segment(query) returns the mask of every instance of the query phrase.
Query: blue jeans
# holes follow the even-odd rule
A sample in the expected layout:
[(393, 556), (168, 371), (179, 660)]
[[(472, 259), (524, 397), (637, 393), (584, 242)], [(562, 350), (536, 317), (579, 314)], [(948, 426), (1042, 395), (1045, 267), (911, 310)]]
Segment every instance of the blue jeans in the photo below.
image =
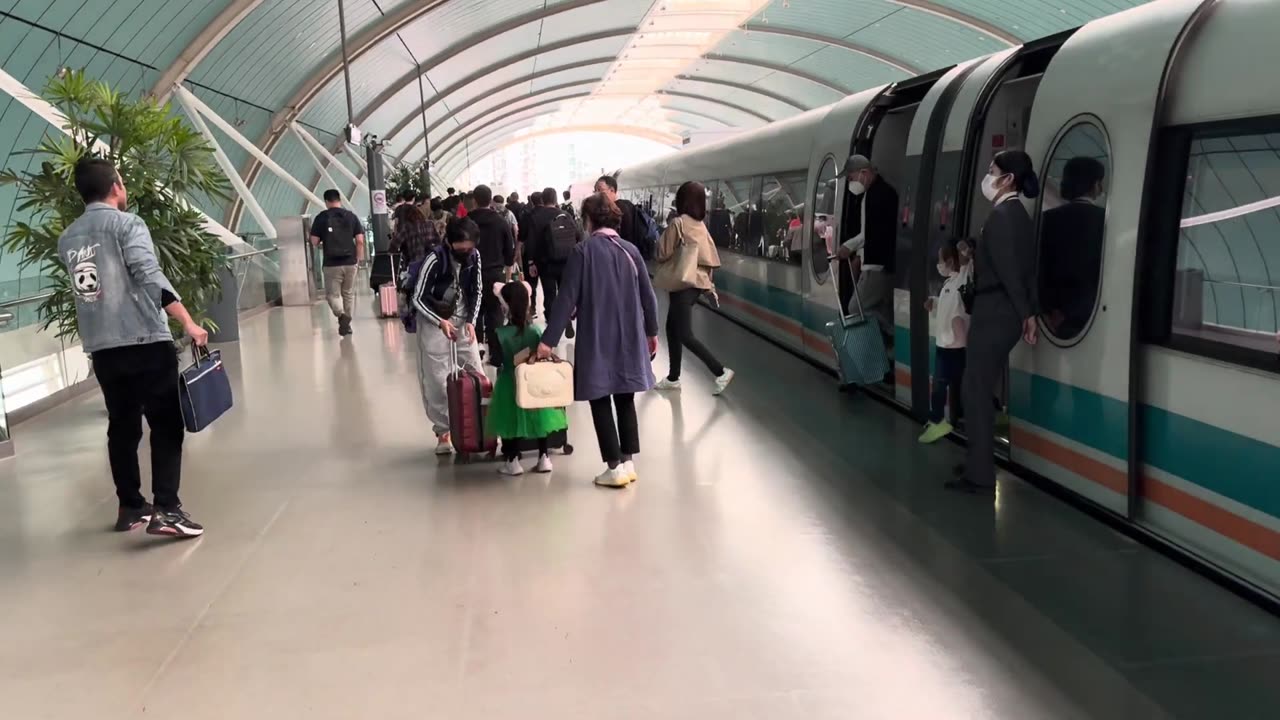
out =
[[(953, 388), (959, 390), (965, 370), (966, 360), (966, 348), (947, 348), (937, 347), (936, 352), (936, 364), (932, 391), (930, 421), (934, 423), (942, 422), (946, 417), (948, 401), (948, 389)], [(961, 414), (957, 411), (956, 420)]]

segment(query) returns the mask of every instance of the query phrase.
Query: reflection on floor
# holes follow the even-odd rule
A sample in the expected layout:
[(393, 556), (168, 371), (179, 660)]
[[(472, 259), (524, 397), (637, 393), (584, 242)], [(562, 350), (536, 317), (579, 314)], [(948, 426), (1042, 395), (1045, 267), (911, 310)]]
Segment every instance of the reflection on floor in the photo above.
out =
[(1018, 718), (1273, 717), (1280, 700), (1280, 621), (1029, 487), (1006, 479), (995, 501), (944, 494), (937, 481), (961, 455), (953, 445), (917, 446), (918, 427), (867, 398), (837, 394), (830, 378), (702, 309), (695, 327), (739, 376), (727, 396), (714, 401), (706, 369), (689, 366), (683, 395), (641, 397), (642, 481), (625, 492), (591, 487), (599, 462), (585, 406), (571, 408), (573, 457), (558, 457), (554, 475), (505, 479), (489, 464), (458, 466), (435, 459), (417, 392), (412, 344), (393, 323), (379, 323), (365, 307), (352, 340), (340, 341), (322, 308), (274, 310), (245, 323), (242, 343), (225, 348), (236, 384), (237, 408), (210, 431), (190, 438), (183, 499), (210, 531), (202, 540), (177, 545), (107, 532), (114, 514), (104, 447), (104, 411), (94, 393), (15, 428), (19, 457), (0, 466), (0, 693), (6, 718), (414, 719)]

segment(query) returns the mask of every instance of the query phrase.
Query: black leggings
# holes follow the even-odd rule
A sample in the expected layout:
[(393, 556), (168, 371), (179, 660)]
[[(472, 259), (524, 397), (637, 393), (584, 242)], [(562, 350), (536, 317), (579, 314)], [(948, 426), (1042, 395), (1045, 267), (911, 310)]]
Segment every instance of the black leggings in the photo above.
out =
[[(526, 441), (520, 438), (502, 438), (502, 446), (504, 459), (509, 462), (516, 460), (521, 456), (521, 448), (525, 446)], [(545, 455), (549, 455), (549, 439), (545, 437), (536, 440), (539, 456)]]
[(716, 378), (724, 374), (724, 367), (693, 333), (691, 324), (693, 307), (704, 291), (696, 288), (670, 292), (670, 304), (666, 324), (670, 368), (668, 379), (674, 382), (680, 380), (683, 348), (687, 348), (703, 362)]
[[(640, 452), (637, 416), (633, 393), (621, 393), (589, 401), (593, 420), (603, 460), (612, 467)], [(615, 426), (614, 411), (616, 407), (617, 423)]]

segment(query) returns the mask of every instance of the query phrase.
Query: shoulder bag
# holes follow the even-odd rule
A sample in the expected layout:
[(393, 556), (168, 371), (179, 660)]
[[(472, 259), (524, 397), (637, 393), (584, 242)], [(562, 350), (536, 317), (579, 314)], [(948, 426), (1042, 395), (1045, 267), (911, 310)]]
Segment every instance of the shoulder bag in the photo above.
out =
[(698, 248), (696, 244), (687, 242), (682, 226), (682, 220), (678, 219), (669, 226), (676, 229), (677, 238), (675, 250), (671, 258), (658, 265), (654, 277), (654, 286), (663, 290), (674, 292), (696, 287), (698, 276)]

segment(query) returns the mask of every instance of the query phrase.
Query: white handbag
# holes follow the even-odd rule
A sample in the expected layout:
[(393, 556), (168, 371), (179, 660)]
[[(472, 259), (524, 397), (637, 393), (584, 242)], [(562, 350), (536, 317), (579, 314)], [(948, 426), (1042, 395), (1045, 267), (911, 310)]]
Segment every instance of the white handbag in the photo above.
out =
[(550, 360), (519, 364), (515, 369), (516, 383), (516, 402), (518, 407), (529, 410), (566, 407), (574, 402), (573, 366), (570, 362), (554, 358)]

